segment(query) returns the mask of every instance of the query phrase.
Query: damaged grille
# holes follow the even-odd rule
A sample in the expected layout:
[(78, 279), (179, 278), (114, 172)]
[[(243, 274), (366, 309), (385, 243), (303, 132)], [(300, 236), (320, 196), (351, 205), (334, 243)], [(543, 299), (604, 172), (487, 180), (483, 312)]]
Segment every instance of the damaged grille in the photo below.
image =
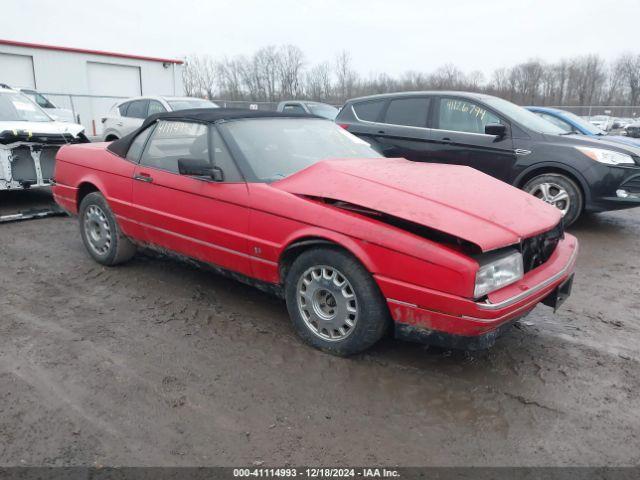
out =
[(564, 236), (564, 226), (562, 220), (557, 226), (552, 229), (539, 235), (523, 240), (521, 244), (524, 268), (525, 273), (536, 268), (546, 262), (554, 252), (559, 242)]

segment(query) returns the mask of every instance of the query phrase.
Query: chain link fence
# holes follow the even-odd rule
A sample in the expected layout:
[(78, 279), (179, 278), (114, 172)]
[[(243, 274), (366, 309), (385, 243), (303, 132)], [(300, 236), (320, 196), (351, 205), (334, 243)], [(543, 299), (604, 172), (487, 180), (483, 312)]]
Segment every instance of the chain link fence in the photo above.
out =
[(550, 106), (550, 108), (555, 108), (565, 110), (573, 113), (577, 115), (588, 119), (597, 115), (606, 115), (619, 118), (623, 118), (640, 119), (640, 106), (570, 106), (562, 105), (560, 106)]
[[(102, 119), (106, 116), (113, 105), (128, 98), (123, 96), (107, 96), (64, 94), (52, 92), (41, 92), (59, 108), (71, 110), (74, 116), (85, 128), (87, 135), (94, 138), (99, 138), (102, 134)], [(591, 106), (557, 105), (549, 108), (557, 108), (571, 112), (588, 120), (597, 115), (607, 115), (611, 117), (640, 120), (640, 106)], [(265, 111), (273, 111), (277, 109), (278, 102), (267, 102), (213, 99), (216, 104), (224, 108), (242, 108)]]
[(223, 108), (241, 108), (254, 110), (271, 111), (275, 111), (279, 102), (263, 102), (245, 101), (241, 101), (214, 99), (216, 100), (211, 100), (218, 105)]
[(106, 116), (113, 105), (118, 102), (128, 98), (124, 96), (108, 96), (88, 95), (66, 94), (47, 92), (39, 92), (47, 98), (58, 108), (67, 109), (71, 111), (76, 121), (85, 127), (86, 134), (90, 137), (99, 137), (102, 133), (102, 119)]

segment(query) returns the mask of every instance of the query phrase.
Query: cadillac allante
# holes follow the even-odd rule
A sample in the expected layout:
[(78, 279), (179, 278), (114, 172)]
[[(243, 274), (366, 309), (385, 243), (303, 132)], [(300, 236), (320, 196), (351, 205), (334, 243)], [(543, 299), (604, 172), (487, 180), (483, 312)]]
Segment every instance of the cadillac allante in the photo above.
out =
[(225, 109), (199, 109), (151, 115), (137, 131), (112, 143), (69, 145), (60, 149), (56, 158), (54, 196), (59, 205), (78, 217), (81, 237), (90, 255), (102, 265), (116, 265), (131, 259), (138, 247), (153, 248), (199, 261), (240, 280), (275, 291), (284, 297), (294, 328), (303, 340), (318, 348), (339, 355), (355, 354), (371, 346), (393, 327), (397, 337), (456, 348), (484, 348), (492, 345), (500, 332), (541, 303), (557, 308), (570, 292), (578, 245), (576, 239), (563, 231), (561, 211), (535, 197), (469, 167), (409, 162), (401, 158), (383, 158), (365, 142), (328, 120), (297, 114)]

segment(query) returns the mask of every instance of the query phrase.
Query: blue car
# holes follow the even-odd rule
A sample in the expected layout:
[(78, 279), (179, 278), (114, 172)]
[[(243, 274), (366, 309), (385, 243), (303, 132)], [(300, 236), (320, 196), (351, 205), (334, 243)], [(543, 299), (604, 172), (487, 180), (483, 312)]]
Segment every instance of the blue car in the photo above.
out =
[(596, 138), (600, 138), (605, 141), (640, 147), (640, 139), (632, 138), (619, 135), (609, 135), (604, 131), (572, 113), (564, 110), (546, 107), (528, 106), (527, 109), (564, 130), (568, 134), (585, 135)]

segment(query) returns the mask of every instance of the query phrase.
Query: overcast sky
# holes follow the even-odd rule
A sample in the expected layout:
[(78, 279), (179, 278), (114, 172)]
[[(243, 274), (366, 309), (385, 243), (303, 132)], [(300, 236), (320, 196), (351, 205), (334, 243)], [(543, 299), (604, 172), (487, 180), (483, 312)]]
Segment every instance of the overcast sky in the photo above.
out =
[(534, 57), (549, 61), (587, 53), (596, 53), (609, 60), (626, 51), (640, 52), (640, 0), (461, 0), (201, 0), (110, 0), (103, 2), (60, 0), (2, 0), (0, 8), (0, 38), (30, 42), (166, 57), (181, 57), (193, 53), (220, 56), (251, 53), (262, 46), (289, 43), (297, 45), (305, 52), (308, 64), (331, 59), (342, 49), (351, 51), (355, 68), (362, 74), (385, 72), (394, 75), (410, 69), (428, 72), (449, 61), (466, 71), (479, 70), (487, 74), (497, 67), (508, 66)]

